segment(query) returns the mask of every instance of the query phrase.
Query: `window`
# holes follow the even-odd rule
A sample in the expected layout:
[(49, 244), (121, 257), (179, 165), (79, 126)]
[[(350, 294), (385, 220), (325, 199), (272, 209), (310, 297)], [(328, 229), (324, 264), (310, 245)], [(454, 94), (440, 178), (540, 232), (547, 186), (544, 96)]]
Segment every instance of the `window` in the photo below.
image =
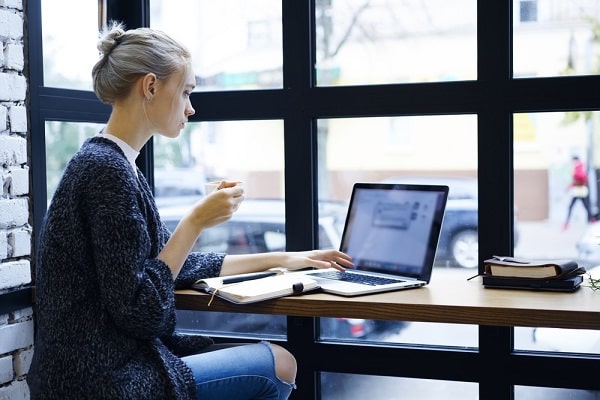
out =
[(600, 5), (597, 1), (543, 0), (520, 0), (519, 6), (514, 8), (520, 13), (515, 19), (513, 27), (513, 38), (514, 76), (519, 78), (530, 77), (583, 75), (597, 74), (599, 65), (597, 61), (599, 52), (597, 30), (600, 20)]
[(460, 2), (460, 13), (452, 12), (458, 4), (439, 0), (413, 1), (406, 2), (381, 0), (366, 2), (359, 0), (344, 1), (316, 1), (316, 18), (317, 83), (323, 86), (448, 81), (476, 79), (477, 41), (476, 32), (476, 0), (464, 0)]
[[(596, 27), (600, 8), (596, 1), (551, 0), (499, 2), (484, 0), (438, 1), (270, 0), (188, 0), (164, 1), (108, 2), (107, 18), (123, 20), (129, 27), (150, 26), (165, 30), (185, 43), (193, 52), (199, 89), (190, 96), (196, 112), (179, 141), (156, 140), (143, 151), (138, 162), (155, 187), (161, 206), (174, 210), (195, 196), (203, 196), (203, 181), (226, 177), (245, 181), (249, 200), (270, 203), (277, 216), (227, 225), (206, 235), (206, 248), (240, 251), (255, 243), (257, 251), (279, 249), (300, 250), (338, 244), (340, 221), (337, 210), (344, 210), (351, 183), (357, 180), (421, 179), (461, 180), (451, 189), (452, 203), (477, 211), (477, 223), (456, 243), (454, 255), (442, 261), (441, 252), (432, 279), (442, 279), (447, 274), (474, 275), (486, 255), (502, 254), (584, 257), (572, 247), (589, 228), (581, 208), (574, 209), (570, 227), (561, 231), (568, 200), (563, 188), (568, 172), (568, 156), (573, 152), (584, 154), (591, 172), (596, 170), (597, 102)], [(318, 390), (324, 400), (360, 389), (377, 397), (376, 389), (408, 384), (427, 388), (422, 398), (525, 398), (598, 395), (597, 354), (593, 349), (584, 355), (554, 353), (582, 351), (565, 345), (565, 331), (443, 324), (279, 317), (260, 326), (259, 315), (230, 315), (221, 325), (228, 329), (204, 328), (227, 340), (251, 337), (288, 342), (305, 368), (300, 370), (297, 398), (311, 398)], [(60, 33), (54, 10), (62, 7), (47, 1), (28, 3), (30, 61), (34, 230), (38, 230), (48, 197), (64, 160), (83, 138), (95, 132), (108, 118), (110, 109), (96, 101), (87, 78), (96, 55), (94, 44), (98, 2), (79, 2), (76, 7), (85, 27)], [(429, 366), (382, 365), (379, 358), (384, 352), (405, 361), (423, 353)], [(198, 329), (198, 321), (221, 318), (218, 314), (180, 313), (181, 329)], [(506, 374), (489, 379), (482, 371), (502, 359)], [(77, 57), (65, 57), (58, 47), (77, 42)], [(536, 381), (512, 371), (539, 370)], [(574, 379), (561, 379), (565, 358)], [(560, 241), (550, 248), (541, 233), (552, 235)], [(320, 385), (313, 381), (313, 373), (320, 375)]]
[[(43, 24), (42, 28), (43, 36), (43, 70), (44, 82), (46, 86), (72, 89), (87, 90), (92, 90), (91, 69), (100, 56), (95, 47), (97, 41), (98, 13), (97, 3), (88, 0), (84, 1), (73, 2), (66, 0), (41, 0)], [(66, 8), (73, 15), (77, 15), (77, 19), (72, 17), (67, 25), (63, 17)], [(76, 53), (76, 58), (71, 56)]]
[(281, 1), (275, 0), (223, 0), (219, 1), (207, 0), (151, 0), (151, 13), (150, 18), (152, 27), (164, 30), (187, 46), (193, 54), (194, 68), (197, 74), (197, 91), (268, 88), (282, 88), (282, 58)]

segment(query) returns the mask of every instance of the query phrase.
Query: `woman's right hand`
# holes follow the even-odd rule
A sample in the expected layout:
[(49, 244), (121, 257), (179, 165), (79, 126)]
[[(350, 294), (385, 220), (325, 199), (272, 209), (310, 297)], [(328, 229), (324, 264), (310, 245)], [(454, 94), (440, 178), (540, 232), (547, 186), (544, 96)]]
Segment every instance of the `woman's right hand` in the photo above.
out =
[(244, 188), (235, 182), (222, 181), (218, 189), (217, 189), (195, 204), (188, 214), (184, 218), (201, 230), (207, 228), (214, 226), (227, 221), (231, 218), (233, 214), (239, 207), (244, 198)]
[(244, 199), (244, 189), (235, 182), (228, 182), (224, 181), (219, 188), (195, 204), (189, 212), (182, 219), (157, 257), (163, 261), (169, 266), (175, 279), (198, 237), (203, 229), (228, 221)]

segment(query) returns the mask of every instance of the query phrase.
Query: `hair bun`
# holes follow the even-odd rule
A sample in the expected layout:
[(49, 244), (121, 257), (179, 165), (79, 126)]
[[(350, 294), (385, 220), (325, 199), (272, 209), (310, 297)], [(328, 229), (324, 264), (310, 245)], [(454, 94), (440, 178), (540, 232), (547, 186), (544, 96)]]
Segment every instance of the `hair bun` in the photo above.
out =
[(100, 39), (98, 43), (97, 47), (101, 54), (105, 56), (109, 55), (113, 51), (116, 46), (120, 44), (122, 40), (125, 33), (124, 27), (119, 23), (112, 23), (111, 25), (103, 29), (100, 35)]

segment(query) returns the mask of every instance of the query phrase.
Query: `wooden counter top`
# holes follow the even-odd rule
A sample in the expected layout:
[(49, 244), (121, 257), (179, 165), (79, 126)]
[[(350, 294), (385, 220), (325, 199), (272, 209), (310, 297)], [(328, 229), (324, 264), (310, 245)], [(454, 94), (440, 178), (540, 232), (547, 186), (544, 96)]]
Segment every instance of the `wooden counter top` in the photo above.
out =
[(565, 293), (484, 288), (479, 277), (468, 281), (463, 278), (450, 276), (435, 280), (426, 287), (386, 293), (348, 298), (320, 293), (278, 299), (246, 305), (236, 305), (216, 298), (208, 308), (210, 296), (194, 290), (180, 290), (176, 292), (176, 302), (179, 309), (276, 314), (311, 317), (337, 317), (470, 324), (496, 326), (519, 326), (588, 329), (600, 329), (600, 291), (595, 291), (588, 287), (582, 287), (574, 293)]

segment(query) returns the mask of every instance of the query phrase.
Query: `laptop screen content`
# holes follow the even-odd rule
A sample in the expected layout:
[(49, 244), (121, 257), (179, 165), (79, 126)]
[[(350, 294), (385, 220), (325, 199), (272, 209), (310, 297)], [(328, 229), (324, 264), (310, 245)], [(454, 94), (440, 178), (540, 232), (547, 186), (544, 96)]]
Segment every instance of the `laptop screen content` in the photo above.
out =
[(423, 276), (423, 272), (431, 268), (435, 255), (447, 197), (447, 187), (426, 185), (382, 184), (355, 184), (352, 195), (340, 250), (352, 256), (356, 269), (398, 275), (403, 275), (429, 281), (430, 276)]

